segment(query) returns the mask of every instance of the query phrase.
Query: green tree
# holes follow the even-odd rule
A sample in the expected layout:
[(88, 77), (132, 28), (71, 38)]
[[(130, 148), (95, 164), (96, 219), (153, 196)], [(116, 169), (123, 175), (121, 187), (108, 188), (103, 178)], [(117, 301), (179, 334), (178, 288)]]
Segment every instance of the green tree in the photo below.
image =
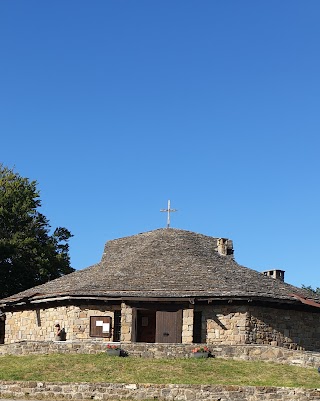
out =
[(315, 288), (315, 289), (310, 286), (308, 286), (302, 285), (302, 289), (308, 290), (309, 291), (315, 294), (320, 295), (320, 289), (319, 287)]
[(49, 234), (51, 228), (48, 219), (37, 209), (41, 207), (41, 202), (37, 188), (37, 182), (22, 177), (12, 169), (0, 164), (0, 298), (3, 298), (69, 273), (75, 270), (70, 266), (69, 247), (68, 240), (72, 237), (71, 233), (65, 228), (60, 227), (55, 229), (52, 235)]

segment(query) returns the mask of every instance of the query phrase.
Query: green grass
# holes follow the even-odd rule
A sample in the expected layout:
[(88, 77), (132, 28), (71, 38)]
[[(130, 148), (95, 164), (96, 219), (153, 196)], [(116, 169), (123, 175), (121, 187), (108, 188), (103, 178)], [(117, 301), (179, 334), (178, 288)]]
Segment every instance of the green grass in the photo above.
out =
[(304, 368), (273, 363), (225, 360), (216, 358), (200, 359), (156, 359), (108, 357), (105, 353), (96, 355), (69, 355), (63, 354), (16, 356), (0, 356), (0, 380), (11, 381), (36, 381), (59, 382), (98, 382), (172, 384), (210, 384), (233, 385), (272, 386), (291, 387), (320, 388), (320, 376), (316, 369)]

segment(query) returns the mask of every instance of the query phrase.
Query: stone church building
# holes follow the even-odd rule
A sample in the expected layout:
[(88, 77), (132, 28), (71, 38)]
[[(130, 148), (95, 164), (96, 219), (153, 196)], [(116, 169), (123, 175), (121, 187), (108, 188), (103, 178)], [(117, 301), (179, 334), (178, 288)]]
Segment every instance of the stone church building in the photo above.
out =
[(67, 341), (90, 340), (127, 343), (196, 343), (241, 345), (246, 344), (264, 344), (306, 350), (320, 351), (320, 299), (306, 291), (285, 283), (283, 270), (273, 270), (261, 273), (238, 264), (234, 259), (232, 240), (216, 238), (184, 230), (167, 228), (113, 240), (107, 242), (100, 262), (94, 265), (4, 299), (0, 300), (0, 342), (7, 344), (22, 341), (51, 341), (55, 339), (54, 326), (58, 323), (65, 329)]

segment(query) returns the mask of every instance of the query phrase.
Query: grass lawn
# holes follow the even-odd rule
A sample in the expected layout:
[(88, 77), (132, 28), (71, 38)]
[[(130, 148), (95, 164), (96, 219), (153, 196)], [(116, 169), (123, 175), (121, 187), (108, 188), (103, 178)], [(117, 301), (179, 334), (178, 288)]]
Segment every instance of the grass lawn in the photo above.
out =
[(0, 356), (0, 380), (11, 381), (81, 382), (145, 383), (164, 384), (210, 384), (233, 385), (270, 386), (291, 387), (320, 388), (320, 376), (316, 369), (304, 368), (273, 363), (237, 361), (214, 358), (202, 359), (155, 359), (110, 357), (103, 353), (97, 355), (71, 354), (73, 355), (61, 354), (17, 356)]

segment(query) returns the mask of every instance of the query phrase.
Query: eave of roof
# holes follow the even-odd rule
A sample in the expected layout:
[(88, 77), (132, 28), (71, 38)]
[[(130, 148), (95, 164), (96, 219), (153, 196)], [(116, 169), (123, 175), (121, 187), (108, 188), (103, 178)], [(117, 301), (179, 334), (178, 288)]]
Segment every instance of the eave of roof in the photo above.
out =
[(26, 299), (21, 299), (7, 303), (0, 304), (0, 307), (4, 309), (13, 307), (38, 305), (50, 303), (66, 303), (67, 301), (76, 302), (87, 303), (88, 301), (109, 303), (127, 301), (145, 303), (150, 303), (161, 302), (165, 303), (180, 302), (192, 304), (203, 303), (208, 303), (208, 304), (225, 302), (229, 304), (235, 302), (240, 303), (261, 302), (273, 304), (278, 303), (296, 305), (303, 303), (303, 304), (320, 308), (320, 304), (306, 298), (293, 294), (291, 299), (274, 298), (270, 296), (269, 297), (241, 296), (234, 297), (223, 296), (203, 296), (191, 295), (177, 296), (177, 293), (173, 296), (139, 296), (139, 294), (130, 293), (125, 295), (119, 295), (107, 296), (103, 295), (97, 296), (89, 296), (85, 295), (81, 296), (68, 295), (64, 295), (49, 297), (41, 296), (33, 297)]

